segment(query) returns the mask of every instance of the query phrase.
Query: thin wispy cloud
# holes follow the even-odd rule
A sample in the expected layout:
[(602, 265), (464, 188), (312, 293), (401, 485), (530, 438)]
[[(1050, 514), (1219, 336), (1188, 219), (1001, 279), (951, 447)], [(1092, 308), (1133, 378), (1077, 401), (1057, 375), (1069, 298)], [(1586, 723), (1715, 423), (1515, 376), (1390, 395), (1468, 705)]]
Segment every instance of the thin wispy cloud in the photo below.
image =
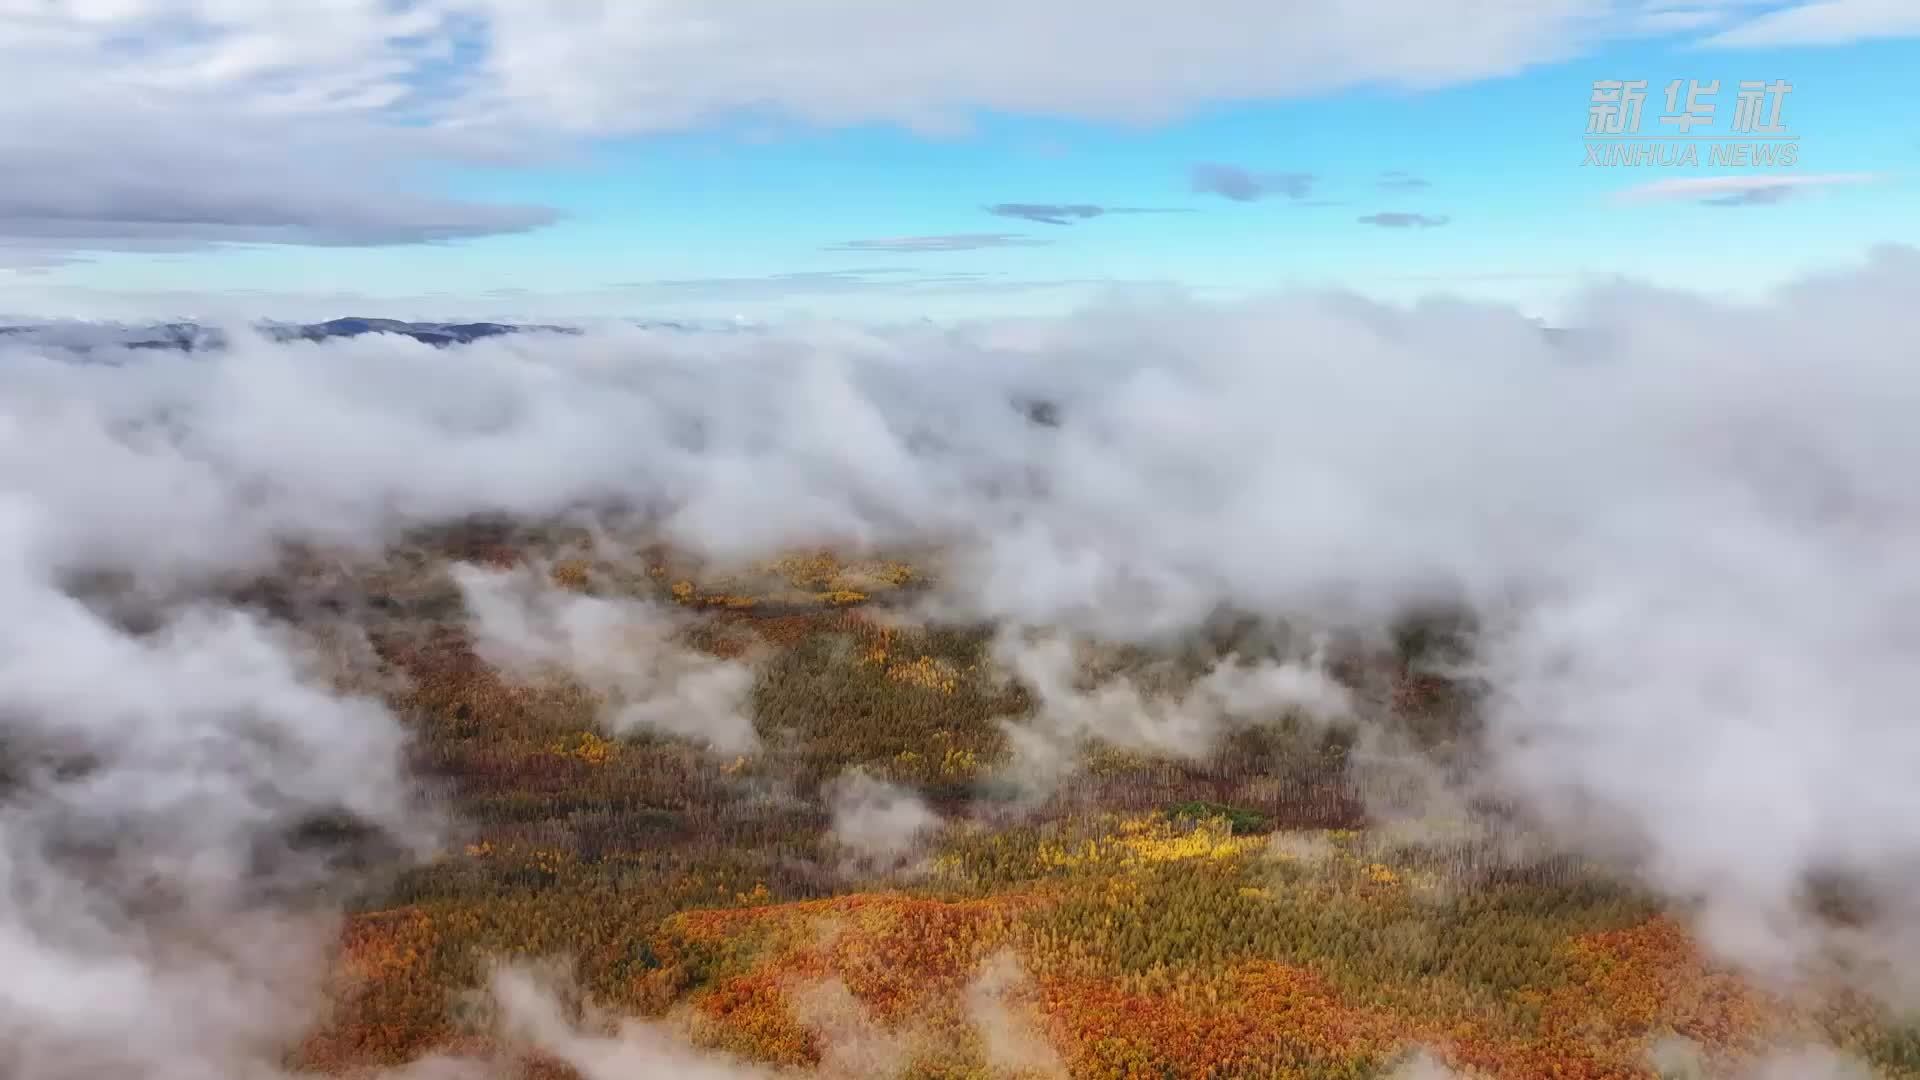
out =
[(1111, 215), (1185, 213), (1192, 212), (1185, 208), (1113, 207), (1090, 204), (1032, 203), (999, 203), (984, 208), (989, 214), (1053, 225), (1070, 225), (1076, 222)]
[(1482, 272), (1403, 274), (1384, 275), (1381, 280), (1454, 286), (1464, 282), (1481, 282), (1485, 283), (1569, 281), (1577, 280), (1579, 275), (1562, 272), (1530, 271), (1488, 271)]
[(1631, 24), (1636, 30), (1650, 34), (1670, 34), (1701, 30), (1724, 25), (1728, 20), (1728, 11), (1703, 8), (1690, 9), (1654, 10), (1636, 15)]
[(1832, 187), (1870, 184), (1885, 179), (1881, 174), (1865, 172), (1768, 175), (1748, 174), (1676, 178), (1651, 182), (1617, 192), (1613, 197), (1615, 202), (1634, 203), (1669, 201), (1694, 201), (1713, 206), (1745, 206), (1777, 204), (1801, 192)]
[(1356, 218), (1357, 223), (1392, 229), (1434, 228), (1449, 224), (1451, 220), (1449, 216), (1433, 216), (1414, 212), (1392, 211), (1384, 211)]
[(1797, 191), (1804, 190), (1788, 186), (1777, 186), (1758, 187), (1700, 200), (1702, 205), (1722, 207), (1740, 207), (1778, 204), (1785, 201)]
[(997, 248), (1035, 246), (1051, 243), (1048, 239), (1013, 233), (969, 233), (956, 234), (857, 239), (829, 246), (823, 250), (883, 253), (910, 253), (968, 251)]
[(83, 256), (76, 253), (49, 250), (24, 238), (0, 238), (0, 272), (12, 274), (40, 274), (61, 267), (88, 260)]
[(1233, 201), (1250, 202), (1277, 195), (1296, 200), (1304, 199), (1310, 194), (1317, 179), (1314, 173), (1294, 171), (1256, 171), (1233, 165), (1217, 163), (1203, 163), (1194, 166), (1190, 175), (1191, 189), (1197, 193), (1216, 195)]
[(622, 282), (611, 287), (635, 296), (681, 301), (719, 300), (744, 301), (872, 293), (946, 294), (1013, 293), (1103, 283), (1081, 279), (1031, 279), (1014, 277), (1001, 272), (975, 271), (930, 272), (907, 267), (860, 267), (844, 269), (788, 272), (754, 276), (671, 278)]
[(1410, 191), (1426, 189), (1432, 185), (1430, 181), (1415, 174), (1402, 170), (1392, 170), (1381, 174), (1376, 185), (1384, 190), (1395, 191)]

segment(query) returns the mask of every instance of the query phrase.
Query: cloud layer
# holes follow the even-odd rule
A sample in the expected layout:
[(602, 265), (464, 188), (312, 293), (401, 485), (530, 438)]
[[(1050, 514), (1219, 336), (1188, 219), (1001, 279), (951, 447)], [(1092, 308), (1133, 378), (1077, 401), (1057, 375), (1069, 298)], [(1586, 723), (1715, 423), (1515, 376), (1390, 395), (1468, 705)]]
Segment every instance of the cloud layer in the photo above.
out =
[[(0, 348), (0, 582), (10, 613), (0, 678), (11, 774), (0, 809), (0, 946), (32, 995), (0, 996), (0, 1025), (21, 1035), (33, 1080), (117, 1071), (164, 1075), (270, 1074), (273, 1047), (311, 1005), (340, 851), (310, 842), (316, 821), (343, 819), (401, 849), (421, 847), (396, 724), (377, 706), (316, 685), (300, 635), (208, 600), (294, 539), (371, 550), (405, 526), (481, 512), (537, 516), (614, 502), (648, 518), (665, 539), (718, 559), (757, 557), (794, 545), (931, 542), (948, 548), (947, 610), (1107, 639), (1164, 640), (1209, 624), (1223, 609), (1369, 633), (1412, 604), (1464, 603), (1480, 616), (1474, 673), (1487, 684), (1487, 783), (1530, 810), (1562, 845), (1621, 864), (1687, 906), (1712, 947), (1782, 976), (1839, 953), (1860, 985), (1919, 1001), (1920, 741), (1908, 720), (1920, 533), (1911, 319), (1920, 252), (1896, 249), (1745, 307), (1625, 285), (1586, 294), (1575, 332), (1551, 338), (1514, 310), (1437, 301), (1397, 308), (1346, 295), (1286, 294), (1228, 307), (1136, 298), (1063, 320), (884, 330), (826, 323), (755, 335), (604, 333), (493, 339), (447, 351), (391, 336), (277, 345), (237, 335), (231, 351), (186, 356)], [(666, 665), (674, 656), (647, 615), (477, 580), (483, 632), (587, 675), (604, 635), (633, 635)], [(1042, 710), (1030, 729), (1112, 733), (1155, 748), (1207, 737), (1183, 703), (1120, 695)], [(1223, 672), (1197, 690), (1210, 717), (1333, 701), (1309, 668)], [(1807, 913), (1809, 879), (1839, 880), (1868, 901), (1865, 927), (1832, 927)], [(685, 702), (702, 673), (653, 667), (635, 696)], [(268, 952), (200, 945), (236, 930)], [(910, 829), (885, 814), (882, 847)], [(1045, 666), (1025, 672), (1047, 701)]]

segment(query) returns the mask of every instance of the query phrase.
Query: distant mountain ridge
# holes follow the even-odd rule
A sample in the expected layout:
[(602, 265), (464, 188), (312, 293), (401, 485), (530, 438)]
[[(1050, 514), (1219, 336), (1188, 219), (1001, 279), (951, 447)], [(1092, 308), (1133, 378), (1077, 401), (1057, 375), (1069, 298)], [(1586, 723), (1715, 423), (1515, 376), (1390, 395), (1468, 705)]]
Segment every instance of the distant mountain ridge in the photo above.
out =
[(548, 325), (526, 325), (489, 322), (445, 323), (411, 322), (387, 319), (344, 317), (321, 323), (292, 326), (265, 326), (266, 333), (277, 339), (323, 340), (374, 333), (396, 334), (434, 345), (466, 344), (479, 339), (523, 332), (579, 333), (578, 329)]
[[(0, 325), (0, 345), (15, 343), (56, 347), (82, 352), (103, 348), (152, 349), (190, 352), (224, 348), (229, 342), (225, 331), (187, 321), (131, 326), (101, 323), (73, 322)], [(323, 341), (372, 334), (393, 334), (438, 347), (467, 344), (483, 339), (522, 333), (580, 334), (580, 328), (556, 325), (485, 322), (421, 322), (359, 317), (342, 317), (324, 322), (305, 324), (259, 322), (254, 328), (270, 339), (280, 341)], [(692, 331), (705, 329), (695, 324), (657, 320), (634, 323), (641, 328)]]
[[(137, 325), (75, 321), (46, 323), (0, 324), (0, 347), (11, 343), (58, 348), (84, 353), (99, 349), (147, 349), (189, 352), (223, 349), (230, 343), (224, 330), (187, 321)], [(526, 333), (582, 334), (582, 328), (550, 324), (522, 324), (481, 321), (460, 323), (411, 321), (350, 316), (309, 324), (261, 321), (253, 327), (270, 340), (316, 342), (374, 334), (400, 335), (438, 348), (466, 344), (489, 338)], [(707, 324), (667, 320), (633, 320), (627, 324), (638, 328), (692, 333), (751, 331), (760, 327), (739, 321)], [(1573, 328), (1539, 326), (1540, 333), (1553, 346), (1578, 346), (1585, 336)]]

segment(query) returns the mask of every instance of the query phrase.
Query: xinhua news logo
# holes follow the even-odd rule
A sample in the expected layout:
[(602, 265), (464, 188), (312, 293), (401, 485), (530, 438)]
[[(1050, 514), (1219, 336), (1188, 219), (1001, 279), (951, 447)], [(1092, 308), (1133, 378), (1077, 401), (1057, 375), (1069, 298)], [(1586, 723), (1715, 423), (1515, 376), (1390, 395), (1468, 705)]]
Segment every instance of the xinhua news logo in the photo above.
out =
[[(1642, 119), (1649, 83), (1643, 80), (1595, 80), (1589, 107), (1583, 166), (1663, 166), (1794, 167), (1799, 161), (1799, 136), (1788, 129), (1782, 114), (1793, 84), (1783, 81), (1739, 81), (1729, 115), (1717, 109), (1720, 80), (1671, 80), (1664, 88), (1664, 112), (1657, 118), (1661, 127), (1642, 133)], [(1723, 130), (1714, 126), (1723, 115), (1729, 121)]]

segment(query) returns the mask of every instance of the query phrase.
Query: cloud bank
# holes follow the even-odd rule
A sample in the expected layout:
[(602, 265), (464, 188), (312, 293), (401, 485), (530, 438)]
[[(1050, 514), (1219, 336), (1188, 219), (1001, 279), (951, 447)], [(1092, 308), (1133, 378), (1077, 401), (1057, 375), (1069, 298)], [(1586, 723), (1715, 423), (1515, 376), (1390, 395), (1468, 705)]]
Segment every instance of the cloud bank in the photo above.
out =
[[(1920, 253), (1901, 247), (1746, 306), (1627, 284), (1584, 293), (1573, 333), (1550, 337), (1512, 309), (1435, 300), (1397, 308), (1342, 294), (1282, 294), (1227, 307), (1138, 297), (1066, 319), (880, 330), (828, 323), (732, 336), (629, 330), (487, 339), (451, 350), (391, 337), (271, 344), (235, 327), (229, 351), (189, 355), (0, 346), (0, 588), (13, 615), (0, 665), (7, 772), (0, 797), (0, 947), (31, 994), (0, 995), (0, 1019), (29, 1076), (267, 1074), (314, 1001), (333, 912), (322, 891), (365, 844), (424, 851), (398, 728), (379, 706), (317, 684), (299, 634), (213, 600), (295, 540), (370, 552), (408, 526), (484, 512), (535, 517), (617, 504), (675, 543), (716, 559), (758, 557), (798, 545), (941, 544), (949, 553), (947, 610), (1095, 638), (1165, 642), (1232, 611), (1369, 633), (1411, 605), (1464, 604), (1479, 616), (1472, 673), (1486, 685), (1486, 779), (1574, 850), (1614, 861), (1683, 905), (1713, 948), (1783, 978), (1841, 959), (1854, 983), (1911, 1002), (1920, 950), (1920, 739), (1908, 718), (1916, 630), (1920, 381), (1909, 344)], [(640, 654), (672, 658), (649, 616), (469, 577), (483, 631), (499, 643), (588, 672), (604, 635), (638, 634)], [(1145, 697), (1109, 715), (1070, 713), (1064, 726), (1183, 746), (1183, 712)], [(1220, 683), (1218, 716), (1318, 695), (1308, 668), (1283, 684)], [(705, 673), (639, 668), (683, 707), (641, 721), (662, 727), (706, 712)], [(1813, 913), (1813, 881), (1842, 882), (1866, 914), (1837, 927)]]

